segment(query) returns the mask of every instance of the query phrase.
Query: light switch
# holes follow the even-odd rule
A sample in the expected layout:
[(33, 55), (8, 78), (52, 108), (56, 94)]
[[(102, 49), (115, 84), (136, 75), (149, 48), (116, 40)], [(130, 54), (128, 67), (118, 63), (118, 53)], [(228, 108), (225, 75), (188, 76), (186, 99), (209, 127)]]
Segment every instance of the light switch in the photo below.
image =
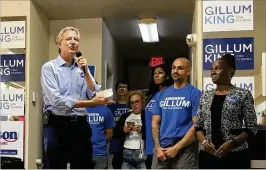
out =
[(37, 93), (36, 92), (32, 92), (32, 102), (36, 102), (37, 98)]

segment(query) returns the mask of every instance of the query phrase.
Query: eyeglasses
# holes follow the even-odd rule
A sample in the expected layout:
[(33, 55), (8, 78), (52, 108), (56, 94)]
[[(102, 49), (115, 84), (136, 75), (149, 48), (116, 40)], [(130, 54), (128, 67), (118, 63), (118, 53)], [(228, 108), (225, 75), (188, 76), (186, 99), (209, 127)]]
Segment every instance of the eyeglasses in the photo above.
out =
[(136, 100), (134, 101), (130, 101), (130, 105), (139, 104), (140, 102), (140, 100)]
[(118, 86), (118, 89), (127, 89), (127, 86)]

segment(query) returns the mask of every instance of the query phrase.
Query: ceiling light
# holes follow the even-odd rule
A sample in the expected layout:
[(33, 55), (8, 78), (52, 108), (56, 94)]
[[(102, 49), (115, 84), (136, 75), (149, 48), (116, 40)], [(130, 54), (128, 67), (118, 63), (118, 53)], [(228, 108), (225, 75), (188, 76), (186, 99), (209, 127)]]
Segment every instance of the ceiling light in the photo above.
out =
[(157, 28), (156, 19), (152, 18), (147, 18), (149, 19), (140, 19), (139, 22), (139, 26), (141, 34), (143, 41), (144, 42), (159, 42), (158, 30)]

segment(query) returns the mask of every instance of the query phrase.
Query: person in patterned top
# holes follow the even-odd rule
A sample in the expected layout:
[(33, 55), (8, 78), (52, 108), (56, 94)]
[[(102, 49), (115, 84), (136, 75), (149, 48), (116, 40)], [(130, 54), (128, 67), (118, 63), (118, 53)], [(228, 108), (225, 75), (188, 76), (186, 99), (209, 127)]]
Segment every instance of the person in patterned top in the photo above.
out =
[(230, 54), (225, 54), (222, 58), (216, 60), (211, 69), (211, 76), (213, 83), (217, 85), (217, 89), (206, 91), (204, 92), (201, 97), (197, 115), (197, 119), (195, 123), (196, 136), (203, 146), (201, 149), (199, 156), (199, 168), (206, 169), (239, 169), (237, 168), (246, 169), (250, 168), (250, 164), (248, 140), (252, 138), (257, 133), (257, 123), (253, 97), (250, 91), (236, 87), (231, 84), (231, 80), (234, 75), (236, 69), (234, 56)]

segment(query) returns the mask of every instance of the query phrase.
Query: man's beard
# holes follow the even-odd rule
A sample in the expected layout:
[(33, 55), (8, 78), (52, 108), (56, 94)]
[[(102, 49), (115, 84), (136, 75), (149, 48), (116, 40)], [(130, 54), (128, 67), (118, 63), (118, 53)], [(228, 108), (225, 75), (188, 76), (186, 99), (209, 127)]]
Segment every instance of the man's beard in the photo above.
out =
[(174, 74), (173, 73), (172, 77), (174, 81), (181, 81), (182, 79), (180, 75)]

